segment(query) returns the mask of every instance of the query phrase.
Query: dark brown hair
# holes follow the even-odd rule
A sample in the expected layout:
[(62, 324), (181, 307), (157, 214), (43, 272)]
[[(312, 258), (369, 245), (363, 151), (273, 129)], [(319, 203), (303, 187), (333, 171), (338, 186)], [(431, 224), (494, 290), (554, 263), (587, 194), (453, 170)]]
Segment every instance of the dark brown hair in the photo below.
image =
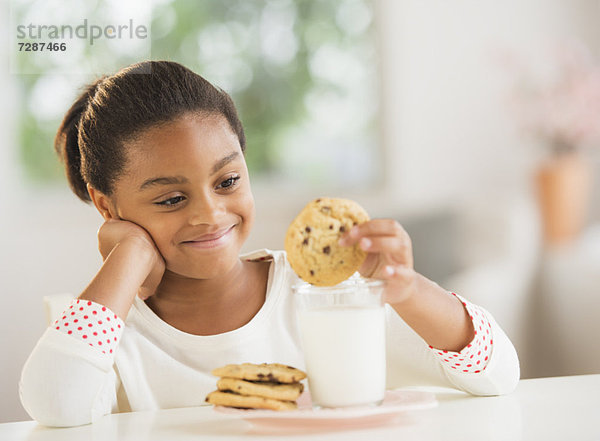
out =
[(200, 76), (178, 63), (166, 61), (145, 61), (125, 68), (111, 76), (103, 77), (88, 85), (64, 116), (55, 138), (54, 147), (64, 164), (70, 186), (76, 195), (85, 202), (90, 202), (87, 184), (107, 195), (112, 194), (114, 184), (125, 167), (125, 143), (150, 127), (173, 120), (187, 113), (218, 114), (224, 116), (239, 140), (242, 151), (245, 151), (245, 135), (234, 105), (229, 95)]

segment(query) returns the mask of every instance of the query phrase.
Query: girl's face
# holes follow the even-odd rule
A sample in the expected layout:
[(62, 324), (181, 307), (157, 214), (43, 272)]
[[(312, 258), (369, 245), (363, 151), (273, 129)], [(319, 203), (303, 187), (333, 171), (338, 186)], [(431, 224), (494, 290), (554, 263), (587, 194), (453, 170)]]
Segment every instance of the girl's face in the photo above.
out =
[(112, 199), (116, 212), (121, 218), (138, 224), (150, 234), (166, 263), (167, 270), (185, 277), (207, 279), (226, 273), (239, 261), (238, 254), (250, 231), (254, 220), (254, 200), (251, 192), (247, 168), (237, 135), (231, 129), (226, 119), (220, 115), (195, 115), (189, 114), (169, 123), (151, 128), (127, 144), (127, 165), (124, 173), (116, 183)]

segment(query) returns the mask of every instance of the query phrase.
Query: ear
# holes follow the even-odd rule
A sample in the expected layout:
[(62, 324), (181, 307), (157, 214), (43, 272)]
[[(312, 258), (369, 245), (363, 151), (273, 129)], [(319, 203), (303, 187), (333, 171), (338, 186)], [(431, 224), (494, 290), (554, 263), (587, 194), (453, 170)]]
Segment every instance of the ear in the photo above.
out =
[(97, 209), (102, 216), (105, 220), (116, 219), (120, 219), (114, 206), (110, 198), (98, 190), (94, 188), (89, 184), (87, 184), (87, 189), (91, 199)]

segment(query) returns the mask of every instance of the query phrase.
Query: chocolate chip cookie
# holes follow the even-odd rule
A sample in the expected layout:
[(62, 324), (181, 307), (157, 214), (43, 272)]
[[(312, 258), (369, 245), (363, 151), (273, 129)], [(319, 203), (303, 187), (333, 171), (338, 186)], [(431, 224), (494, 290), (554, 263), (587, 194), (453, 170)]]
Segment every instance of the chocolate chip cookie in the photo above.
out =
[(217, 390), (225, 392), (232, 392), (240, 395), (249, 396), (254, 396), (279, 400), (286, 401), (295, 401), (305, 389), (303, 383), (286, 383), (288, 384), (269, 382), (256, 382), (227, 377), (219, 379), (217, 383)]
[(207, 395), (205, 401), (216, 406), (223, 406), (239, 408), (256, 409), (283, 410), (294, 410), (297, 408), (297, 404), (292, 401), (284, 401), (261, 397), (255, 396), (244, 396), (229, 392), (213, 391)]
[(281, 383), (295, 383), (306, 378), (306, 373), (293, 367), (275, 363), (266, 363), (260, 364), (244, 363), (242, 364), (230, 364), (213, 370), (212, 374), (219, 377), (224, 377), (235, 378), (252, 381), (259, 381)]
[(285, 239), (285, 250), (287, 254), (287, 258), (293, 270), (305, 281), (317, 286), (333, 286), (345, 280), (357, 271), (365, 259), (367, 254), (357, 245), (350, 247), (340, 247), (338, 242), (342, 235), (354, 226), (369, 220), (369, 216), (363, 208), (352, 200), (322, 197), (309, 203), (294, 220), (288, 229)]

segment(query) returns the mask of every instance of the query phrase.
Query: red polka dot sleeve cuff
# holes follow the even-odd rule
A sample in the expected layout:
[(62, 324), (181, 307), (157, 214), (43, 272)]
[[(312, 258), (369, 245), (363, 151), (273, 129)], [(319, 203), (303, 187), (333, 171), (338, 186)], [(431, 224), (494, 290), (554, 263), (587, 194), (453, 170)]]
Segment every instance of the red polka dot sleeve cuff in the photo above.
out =
[(124, 323), (116, 314), (106, 307), (95, 302), (77, 299), (73, 299), (70, 305), (54, 323), (52, 327), (59, 331), (72, 336), (88, 344), (104, 354), (110, 355), (114, 353), (118, 344), (124, 329)]
[(468, 312), (473, 323), (475, 335), (472, 341), (464, 348), (459, 352), (441, 350), (430, 347), (436, 356), (447, 368), (464, 373), (479, 373), (485, 370), (487, 366), (492, 352), (493, 340), (491, 325), (484, 310), (481, 308), (468, 302), (456, 294), (452, 293), (460, 300)]

